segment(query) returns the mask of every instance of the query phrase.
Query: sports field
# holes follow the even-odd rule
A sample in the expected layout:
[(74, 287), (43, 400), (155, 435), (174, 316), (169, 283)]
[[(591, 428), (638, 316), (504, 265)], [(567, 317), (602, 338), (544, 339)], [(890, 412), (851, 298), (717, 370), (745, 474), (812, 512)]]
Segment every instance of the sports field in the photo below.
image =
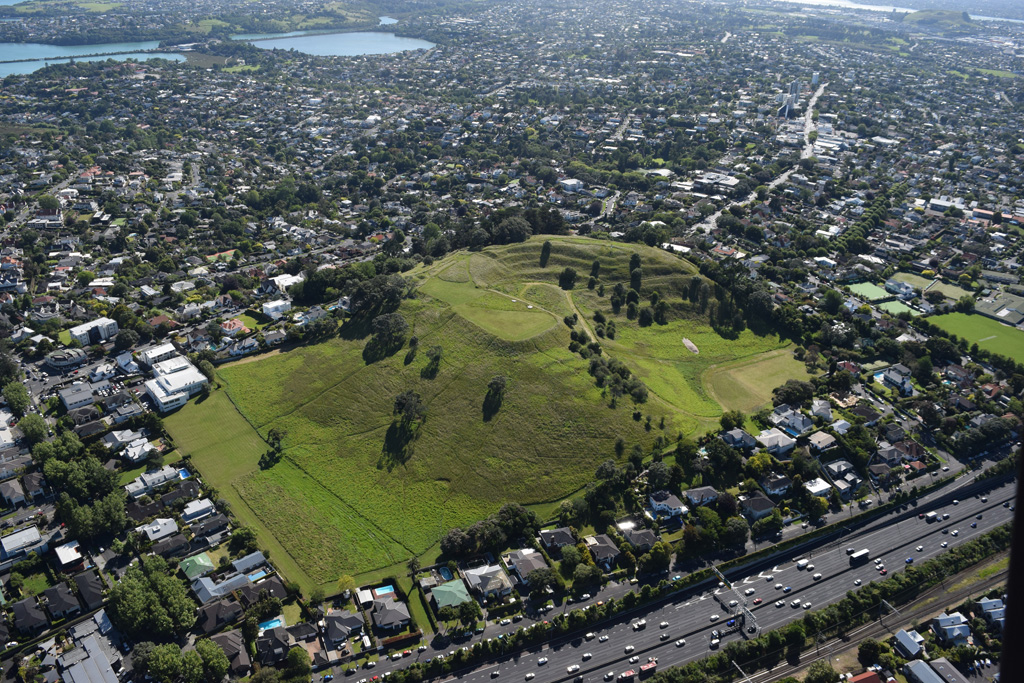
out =
[(965, 295), (970, 295), (970, 292), (955, 285), (945, 283), (940, 280), (933, 280), (911, 273), (900, 272), (894, 275), (894, 279), (911, 285), (923, 291), (938, 291), (943, 293), (947, 298), (956, 300)]
[(850, 291), (868, 301), (876, 301), (894, 296), (872, 283), (858, 283), (849, 286)]
[(1024, 363), (1024, 332), (978, 314), (951, 313), (929, 318), (931, 322), (971, 343), (977, 343), (980, 348), (1011, 358), (1019, 363)]
[[(617, 314), (618, 338), (602, 342), (608, 354), (623, 361), (646, 382), (652, 395), (641, 411), (666, 429), (644, 430), (644, 420), (634, 420), (628, 399), (613, 408), (588, 374), (586, 361), (568, 351), (569, 330), (561, 318), (573, 311), (593, 336), (595, 309), (612, 316), (608, 299), (585, 287), (594, 260), (600, 260), (600, 279), (609, 289), (617, 282), (628, 282), (630, 254), (642, 253), (645, 291), (653, 286), (684, 310), (680, 295), (696, 270), (689, 263), (648, 247), (552, 236), (552, 253), (546, 268), (538, 263), (542, 240), (458, 254), (405, 274), (418, 284), (418, 297), (404, 302), (399, 310), (419, 340), (419, 352), (410, 355), (407, 348), (374, 363), (362, 357), (367, 339), (351, 326), (330, 341), (219, 368), (218, 377), (225, 387), (200, 404), (192, 403), (166, 420), (182, 452), (191, 454), (202, 475), (229, 500), (242, 522), (255, 528), (282, 571), (305, 587), (330, 586), (344, 572), (364, 582), (396, 570), (412, 555), (432, 563), (440, 537), (449, 527), (474, 523), (510, 500), (544, 509), (589, 483), (598, 464), (613, 456), (616, 438), (647, 447), (659, 433), (670, 437), (715, 423), (722, 410), (703, 382), (706, 369), (785, 346), (774, 336), (759, 337), (748, 331), (729, 341), (695, 318), (684, 317), (645, 329)], [(406, 450), (395, 448), (392, 408), (395, 396), (407, 390), (421, 394), (427, 417)], [(285, 430), (283, 461), (265, 471), (256, 467), (270, 428)], [(496, 374), (508, 377), (508, 389), (498, 413), (484, 415), (487, 384)], [(557, 287), (558, 274), (568, 265), (578, 270), (578, 285), (571, 293)], [(443, 357), (436, 375), (426, 372), (428, 348), (440, 345)], [(682, 347), (683, 336), (700, 347), (696, 355)], [(785, 373), (785, 363), (776, 360), (775, 377)], [(730, 400), (740, 400), (746, 390), (738, 388)]]

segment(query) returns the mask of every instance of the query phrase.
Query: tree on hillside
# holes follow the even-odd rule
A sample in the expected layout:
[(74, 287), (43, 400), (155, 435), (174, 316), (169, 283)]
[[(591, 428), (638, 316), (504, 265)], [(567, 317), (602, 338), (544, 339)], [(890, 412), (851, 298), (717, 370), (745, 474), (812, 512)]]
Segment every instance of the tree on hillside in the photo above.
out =
[(720, 419), (720, 424), (723, 430), (728, 431), (735, 429), (742, 428), (745, 421), (745, 416), (740, 410), (730, 410), (724, 412)]
[(552, 247), (550, 241), (545, 241), (542, 246), (540, 257), (540, 265), (542, 268), (546, 267), (550, 257)]
[(559, 276), (559, 285), (562, 289), (569, 290), (574, 288), (577, 277), (577, 273), (575, 269), (570, 267), (565, 267)]
[(404, 426), (408, 426), (417, 421), (424, 420), (426, 413), (426, 408), (422, 401), (421, 397), (417, 392), (411, 391), (405, 391), (396, 396), (393, 408), (393, 415), (399, 416), (401, 421)]

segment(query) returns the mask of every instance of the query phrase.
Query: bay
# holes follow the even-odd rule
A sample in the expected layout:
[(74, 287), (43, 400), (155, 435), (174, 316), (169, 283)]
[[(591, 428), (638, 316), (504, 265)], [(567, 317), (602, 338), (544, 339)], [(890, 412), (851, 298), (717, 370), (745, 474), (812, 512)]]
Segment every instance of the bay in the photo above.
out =
[[(125, 61), (129, 59), (133, 59), (141, 62), (150, 59), (160, 58), (172, 61), (184, 61), (184, 56), (175, 53), (136, 52), (114, 55), (99, 55), (82, 57), (72, 56), (66, 58), (48, 59), (40, 59), (28, 61), (0, 63), (0, 78), (12, 75), (29, 74), (51, 64), (66, 63), (73, 59), (77, 62), (114, 60), (115, 61)], [(82, 46), (96, 48), (101, 46)]]
[(307, 54), (319, 56), (354, 56), (397, 53), (412, 50), (433, 48), (435, 44), (425, 40), (398, 36), (393, 33), (375, 32), (349, 32), (292, 36), (265, 35), (260, 38), (249, 38), (253, 45), (263, 49), (273, 49), (294, 50)]

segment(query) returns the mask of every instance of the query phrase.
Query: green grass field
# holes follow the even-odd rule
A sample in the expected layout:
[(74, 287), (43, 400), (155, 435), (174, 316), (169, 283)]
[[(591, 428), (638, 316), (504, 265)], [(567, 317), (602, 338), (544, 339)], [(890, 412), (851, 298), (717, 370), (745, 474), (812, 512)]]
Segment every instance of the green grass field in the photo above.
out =
[(1011, 358), (1019, 363), (1024, 363), (1024, 333), (1014, 328), (978, 314), (950, 313), (929, 318), (931, 322), (971, 343), (977, 343), (980, 348)]
[(900, 301), (889, 301), (878, 304), (878, 308), (887, 312), (893, 315), (897, 315), (904, 312), (908, 313), (912, 316), (917, 316), (921, 314), (920, 312), (912, 308), (906, 304)]
[[(659, 432), (632, 418), (629, 400), (613, 409), (586, 371), (586, 361), (568, 351), (569, 331), (560, 318), (577, 311), (593, 331), (592, 311), (610, 309), (608, 301), (585, 287), (593, 260), (600, 260), (601, 280), (608, 287), (628, 279), (629, 256), (641, 252), (646, 283), (683, 308), (679, 295), (696, 269), (672, 255), (644, 247), (576, 238), (550, 238), (554, 247), (546, 269), (538, 264), (542, 240), (454, 255), (405, 274), (419, 284), (417, 299), (403, 301), (400, 311), (419, 340), (420, 352), (410, 357), (406, 349), (370, 363), (363, 356), (366, 339), (351, 324), (331, 341), (220, 368), (217, 374), (225, 389), (168, 417), (166, 424), (182, 452), (190, 455), (204, 478), (219, 489), (243, 524), (254, 527), (281, 572), (307, 588), (318, 584), (330, 589), (340, 573), (354, 574), (361, 583), (399, 572), (411, 555), (433, 561), (441, 535), (450, 527), (474, 523), (510, 500), (526, 504), (546, 518), (562, 499), (586, 486), (598, 464), (613, 456), (616, 438), (648, 446)], [(615, 316), (619, 338), (603, 342), (607, 353), (626, 362), (648, 384), (652, 397), (641, 409), (669, 437), (717, 422), (722, 410), (703, 383), (706, 369), (784, 347), (776, 337), (743, 332), (736, 340), (724, 340), (707, 325), (687, 317), (642, 329), (623, 315)], [(427, 416), (404, 455), (387, 446), (395, 395), (410, 389), (421, 394)], [(283, 461), (264, 471), (256, 467), (270, 428), (286, 430)], [(489, 380), (500, 373), (510, 380), (500, 411), (485, 416), (483, 406)], [(556, 286), (558, 274), (567, 265), (577, 268), (580, 283), (571, 295)], [(428, 363), (425, 350), (438, 344), (444, 352), (436, 377), (423, 372)], [(681, 347), (684, 335), (700, 347), (698, 356)]]
[(956, 300), (965, 295), (970, 295), (970, 292), (955, 285), (945, 283), (939, 280), (933, 280), (911, 273), (905, 273), (901, 272), (894, 275), (894, 279), (907, 283), (923, 291), (938, 291), (944, 294), (946, 298)]
[(771, 401), (772, 390), (790, 379), (806, 380), (814, 376), (806, 371), (806, 365), (792, 357), (792, 348), (788, 347), (734, 362), (710, 368), (705, 373), (704, 380), (712, 397), (725, 409), (752, 413)]
[(875, 301), (887, 298), (893, 296), (883, 289), (871, 283), (858, 283), (849, 286), (850, 291), (868, 301)]

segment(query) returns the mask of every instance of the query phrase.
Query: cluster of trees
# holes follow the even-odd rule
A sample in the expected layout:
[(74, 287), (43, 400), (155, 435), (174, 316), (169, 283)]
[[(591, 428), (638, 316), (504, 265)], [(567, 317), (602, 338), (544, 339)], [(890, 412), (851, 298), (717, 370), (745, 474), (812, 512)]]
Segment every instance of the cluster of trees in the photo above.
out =
[(466, 557), (485, 551), (499, 551), (507, 547), (509, 540), (534, 537), (540, 528), (540, 523), (535, 513), (516, 503), (509, 503), (502, 506), (497, 513), (466, 528), (452, 528), (441, 539), (441, 550), (444, 555), (455, 558)]
[(595, 382), (598, 387), (606, 390), (611, 394), (613, 402), (626, 395), (630, 396), (634, 402), (638, 404), (646, 402), (648, 395), (647, 387), (640, 379), (632, 374), (628, 367), (617, 359), (600, 356), (591, 356), (588, 371), (595, 378)]
[(139, 562), (129, 568), (122, 579), (111, 590), (107, 609), (112, 621), (120, 630), (133, 639), (154, 639), (160, 641), (169, 641), (182, 636), (192, 628), (196, 620), (195, 605), (182, 582), (173, 576), (172, 571), (163, 558), (155, 555), (141, 557)]
[(974, 428), (958, 433), (953, 441), (957, 453), (969, 456), (974, 456), (988, 449), (1004, 443), (1011, 435), (1021, 427), (1018, 419), (1014, 417), (1005, 418), (993, 418)]
[(56, 518), (65, 524), (71, 537), (86, 543), (96, 538), (119, 534), (129, 523), (125, 511), (125, 495), (119, 484), (117, 473), (105, 468), (101, 459), (105, 454), (104, 447), (99, 442), (86, 448), (72, 431), (63, 431), (54, 441), (37, 443), (33, 449), (33, 458), (39, 464), (46, 479), (55, 490), (61, 491), (56, 507)]
[(177, 644), (172, 643), (157, 645), (150, 641), (144, 641), (137, 644), (133, 651), (133, 671), (140, 676), (149, 676), (161, 683), (202, 683), (206, 681), (220, 681), (228, 673), (230, 662), (222, 649), (207, 638), (196, 640), (194, 650), (183, 652)]

